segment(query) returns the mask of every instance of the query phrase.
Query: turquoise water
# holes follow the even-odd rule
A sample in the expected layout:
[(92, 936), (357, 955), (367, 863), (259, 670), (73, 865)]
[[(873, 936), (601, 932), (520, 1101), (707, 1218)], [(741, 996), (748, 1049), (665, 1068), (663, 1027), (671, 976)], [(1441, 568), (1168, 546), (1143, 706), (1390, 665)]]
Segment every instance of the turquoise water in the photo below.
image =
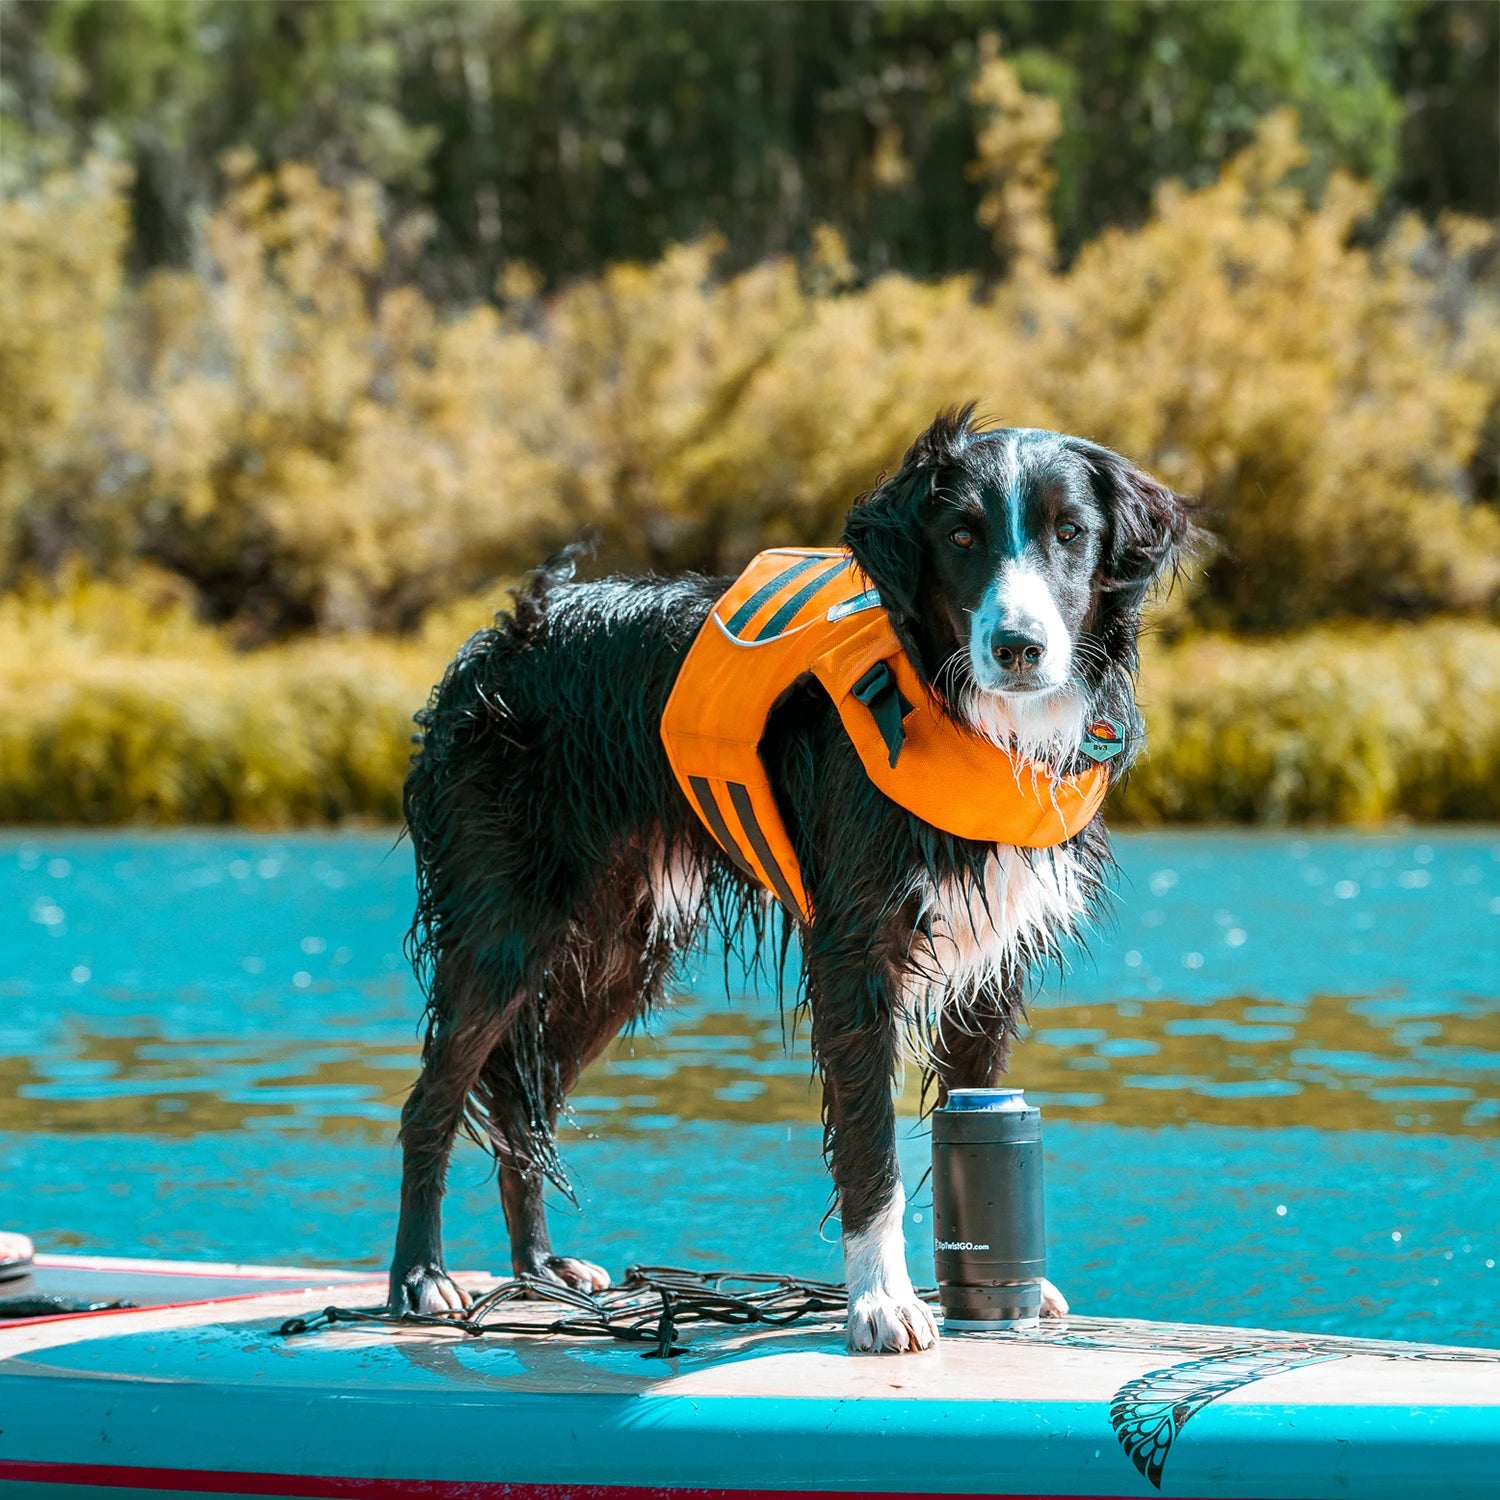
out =
[[(1197, 833), (1122, 836), (1119, 916), (1039, 999), (1012, 1074), (1046, 1110), (1051, 1271), (1078, 1310), (1500, 1345), (1500, 829), (1365, 834)], [(10, 834), (0, 835), (0, 1223), (30, 1231), (43, 1249), (384, 1266), (393, 1224), (397, 1163), (390, 1139), (417, 1058), (419, 1000), (399, 949), (411, 902), (410, 851), (387, 834)], [(651, 1031), (627, 1038), (582, 1081), (563, 1137), (580, 1204), (555, 1210), (558, 1245), (619, 1267), (639, 1260), (837, 1274), (836, 1224), (817, 1232), (828, 1199), (805, 1038), (784, 1049), (775, 1000), (738, 984), (726, 1000), (720, 963), (708, 958)], [(456, 1156), (448, 1218), (450, 1264), (499, 1270), (506, 1262), (498, 1203), (481, 1154), (465, 1144)], [(930, 1199), (913, 1190), (906, 1231), (914, 1275), (926, 1279)], [(910, 1186), (923, 1174), (927, 1139), (908, 1100), (903, 1147)]]

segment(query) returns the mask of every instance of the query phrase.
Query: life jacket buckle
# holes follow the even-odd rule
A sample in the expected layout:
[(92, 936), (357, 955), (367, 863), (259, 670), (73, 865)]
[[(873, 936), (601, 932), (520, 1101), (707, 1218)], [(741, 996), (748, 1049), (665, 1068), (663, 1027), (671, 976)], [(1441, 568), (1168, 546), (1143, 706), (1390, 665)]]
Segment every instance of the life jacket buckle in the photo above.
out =
[(881, 660), (864, 673), (853, 685), (852, 692), (856, 699), (869, 709), (888, 752), (890, 767), (895, 768), (906, 740), (903, 721), (914, 707), (900, 691), (888, 662)]

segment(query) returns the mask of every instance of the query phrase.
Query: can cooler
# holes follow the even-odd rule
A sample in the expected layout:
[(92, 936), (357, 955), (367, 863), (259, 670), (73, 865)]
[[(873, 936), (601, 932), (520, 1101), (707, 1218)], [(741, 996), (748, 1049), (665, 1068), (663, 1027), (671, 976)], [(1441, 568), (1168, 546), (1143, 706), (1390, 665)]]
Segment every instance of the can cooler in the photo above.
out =
[(1041, 1280), (1046, 1276), (1041, 1111), (1027, 1104), (1020, 1089), (952, 1089), (943, 1107), (932, 1112), (932, 1129), (935, 1265), (945, 1327), (962, 1331), (1028, 1326), (1040, 1318)]

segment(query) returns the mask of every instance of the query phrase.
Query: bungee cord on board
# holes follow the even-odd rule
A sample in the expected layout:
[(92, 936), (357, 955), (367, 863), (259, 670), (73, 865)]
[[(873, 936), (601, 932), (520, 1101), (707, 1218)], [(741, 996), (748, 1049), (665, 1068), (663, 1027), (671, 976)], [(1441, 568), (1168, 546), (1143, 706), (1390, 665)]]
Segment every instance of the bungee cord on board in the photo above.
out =
[[(527, 1274), (501, 1281), (463, 1311), (439, 1314), (391, 1313), (384, 1308), (327, 1307), (318, 1313), (286, 1320), (277, 1331), (284, 1338), (333, 1328), (375, 1325), (456, 1329), (469, 1336), (506, 1335), (597, 1337), (653, 1345), (641, 1357), (669, 1358), (688, 1352), (677, 1340), (678, 1329), (696, 1324), (783, 1326), (820, 1314), (842, 1317), (847, 1303), (843, 1284), (767, 1273), (699, 1272), (673, 1267), (631, 1266), (618, 1286), (591, 1294)], [(512, 1304), (524, 1301), (554, 1302), (572, 1310), (549, 1321), (504, 1316)], [(935, 1288), (919, 1294), (936, 1306)]]

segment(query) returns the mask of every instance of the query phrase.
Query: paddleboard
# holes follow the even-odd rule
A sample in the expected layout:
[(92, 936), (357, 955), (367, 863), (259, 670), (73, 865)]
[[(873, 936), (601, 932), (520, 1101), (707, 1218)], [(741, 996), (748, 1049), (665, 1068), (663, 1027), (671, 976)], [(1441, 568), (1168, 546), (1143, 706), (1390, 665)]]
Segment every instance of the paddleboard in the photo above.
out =
[[(39, 1256), (31, 1276), (2, 1290), (75, 1304), (132, 1301), (137, 1307), (48, 1312), (0, 1325), (0, 1497), (9, 1500), (151, 1500), (188, 1496), (272, 1496), (308, 1500), (740, 1500), (809, 1496), (1194, 1497), (1198, 1500), (1495, 1499), (1500, 1496), (1500, 1351), (1246, 1329), (1075, 1316), (1005, 1333), (948, 1335), (927, 1354), (852, 1357), (834, 1319), (777, 1328), (687, 1327), (678, 1356), (655, 1359), (639, 1345), (550, 1335), (468, 1336), (450, 1329), (342, 1326), (285, 1338), (279, 1328), (326, 1306), (380, 1303), (385, 1280), (358, 1272)], [(558, 1309), (518, 1303), (525, 1309), (542, 1324)], [(463, 1277), (476, 1291), (491, 1278)]]

